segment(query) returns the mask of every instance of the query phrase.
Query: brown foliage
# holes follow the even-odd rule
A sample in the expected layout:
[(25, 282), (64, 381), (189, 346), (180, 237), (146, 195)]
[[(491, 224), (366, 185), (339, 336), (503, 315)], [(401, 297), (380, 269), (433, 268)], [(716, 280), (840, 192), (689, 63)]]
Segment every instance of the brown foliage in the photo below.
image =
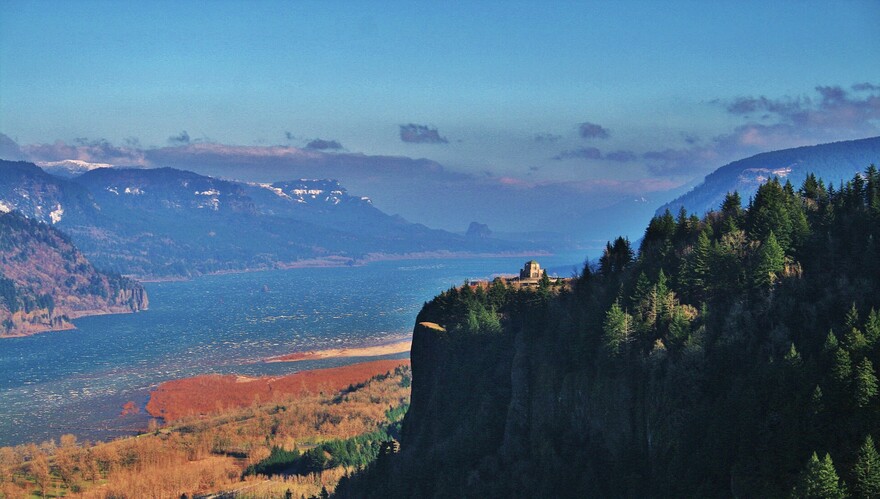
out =
[(246, 407), (256, 402), (266, 402), (293, 395), (324, 393), (333, 393), (378, 374), (384, 373), (402, 364), (408, 364), (408, 360), (379, 360), (339, 367), (300, 372), (281, 377), (246, 378), (232, 375), (207, 375), (165, 382), (152, 392), (146, 408), (151, 415), (173, 421), (186, 416), (208, 415), (230, 409)]
[[(74, 436), (63, 435), (58, 448), (52, 443), (0, 449), (0, 497), (24, 497), (40, 486), (47, 490), (55, 486), (67, 497), (103, 498), (114, 497), (175, 497), (224, 491), (239, 491), (249, 497), (280, 497), (289, 489), (295, 497), (317, 495), (323, 487), (330, 491), (348, 470), (338, 468), (303, 477), (249, 477), (243, 482), (240, 477), (246, 467), (267, 457), (272, 446), (307, 448), (326, 439), (350, 437), (376, 430), (385, 420), (385, 410), (409, 402), (409, 389), (402, 386), (402, 376), (410, 376), (407, 366), (388, 376), (376, 376), (357, 389), (341, 392), (277, 394), (275, 399), (261, 404), (178, 420), (173, 426), (157, 429), (147, 434), (89, 446), (78, 445)], [(352, 371), (371, 374), (352, 381), (358, 384), (366, 380), (380, 364), (374, 364), (365, 371), (359, 368)], [(391, 367), (381, 371), (383, 375), (406, 361), (391, 361)], [(341, 375), (333, 381), (348, 380)]]

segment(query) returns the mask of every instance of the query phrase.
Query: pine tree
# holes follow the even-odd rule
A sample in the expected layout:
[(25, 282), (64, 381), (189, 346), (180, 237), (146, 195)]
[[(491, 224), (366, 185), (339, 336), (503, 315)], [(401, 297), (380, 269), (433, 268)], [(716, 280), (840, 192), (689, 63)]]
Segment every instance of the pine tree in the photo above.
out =
[(766, 289), (776, 281), (777, 275), (783, 271), (784, 267), (784, 253), (774, 234), (771, 230), (767, 238), (757, 251), (757, 259), (753, 274), (753, 284), (755, 288)]
[(878, 388), (878, 381), (872, 364), (868, 358), (863, 358), (856, 368), (854, 384), (856, 392), (856, 401), (859, 407), (866, 407), (877, 394)]
[(616, 356), (620, 355), (632, 332), (632, 317), (622, 309), (616, 301), (607, 312), (603, 327), (603, 337), (605, 348), (611, 356)]
[(869, 347), (873, 347), (880, 339), (880, 314), (873, 308), (872, 308), (865, 323), (865, 336), (866, 342)]
[(544, 271), (543, 269), (542, 274), (539, 283), (539, 289), (543, 290), (547, 290), (550, 286), (551, 282), (545, 269)]
[(698, 300), (703, 298), (708, 293), (708, 279), (710, 271), (709, 266), (711, 244), (708, 236), (705, 231), (701, 231), (686, 264), (686, 285), (690, 290), (690, 295)]
[(801, 356), (795, 347), (794, 343), (791, 343), (789, 351), (785, 354), (784, 358), (785, 364), (793, 368), (797, 368), (801, 366), (802, 362)]
[(742, 201), (741, 197), (737, 191), (732, 192), (734, 193), (727, 193), (721, 207), (721, 213), (727, 218), (733, 219), (735, 223), (737, 222), (742, 213)]
[(816, 385), (812, 393), (810, 402), (812, 410), (814, 414), (818, 414), (824, 410), (824, 399), (823, 393), (819, 385)]
[(833, 355), (838, 348), (839, 347), (839, 343), (836, 336), (833, 332), (833, 330), (829, 330), (829, 332), (824, 343), (823, 352), (827, 355)]
[(840, 481), (832, 462), (830, 455), (826, 454), (824, 459), (820, 461), (814, 451), (802, 475), (799, 483), (793, 491), (792, 496), (803, 499), (841, 499), (846, 497), (845, 487)]
[(833, 353), (831, 369), (831, 376), (840, 386), (846, 386), (852, 373), (852, 362), (849, 354), (844, 348), (837, 348)]
[(850, 328), (848, 332), (844, 336), (843, 340), (845, 345), (848, 350), (854, 353), (860, 352), (867, 347), (868, 343), (866, 338), (860, 330), (856, 328)]
[(847, 329), (858, 328), (860, 324), (859, 321), (859, 314), (854, 302), (847, 313), (844, 320), (844, 324)]
[(871, 435), (868, 435), (859, 450), (857, 460), (853, 468), (853, 476), (855, 480), (853, 487), (856, 498), (880, 498), (880, 455), (877, 451)]

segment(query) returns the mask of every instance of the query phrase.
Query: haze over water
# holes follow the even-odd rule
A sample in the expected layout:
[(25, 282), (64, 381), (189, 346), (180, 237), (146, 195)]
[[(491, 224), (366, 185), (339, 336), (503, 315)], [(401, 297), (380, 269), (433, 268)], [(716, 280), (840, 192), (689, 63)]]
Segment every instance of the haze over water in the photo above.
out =
[[(89, 317), (74, 321), (78, 329), (3, 340), (0, 344), (0, 446), (56, 438), (70, 432), (81, 438), (104, 439), (135, 432), (144, 427), (148, 418), (143, 409), (149, 389), (163, 381), (207, 373), (258, 375), (280, 375), (308, 369), (347, 364), (359, 359), (341, 359), (267, 364), (259, 361), (267, 357), (305, 350), (362, 346), (409, 334), (422, 303), (467, 278), (487, 278), (497, 273), (515, 273), (526, 258), (507, 258), (458, 260), (420, 260), (376, 263), (361, 267), (299, 269), (207, 276), (183, 282), (145, 283), (151, 307), (144, 313)], [(546, 267), (560, 266), (559, 276), (569, 276), (583, 255), (539, 258)], [(120, 416), (123, 403), (133, 401), (141, 408), (139, 414)]]

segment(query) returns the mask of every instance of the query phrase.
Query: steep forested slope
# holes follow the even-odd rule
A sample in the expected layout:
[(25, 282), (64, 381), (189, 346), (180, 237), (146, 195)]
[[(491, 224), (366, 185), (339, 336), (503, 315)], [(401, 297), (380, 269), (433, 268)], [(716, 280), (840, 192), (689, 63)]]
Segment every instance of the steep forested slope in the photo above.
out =
[(412, 405), (404, 421), (400, 454), (383, 455), (366, 471), (343, 483), (337, 493), (344, 497), (780, 497), (837, 497), (844, 489), (859, 498), (880, 495), (880, 462), (873, 442), (880, 438), (880, 401), (876, 371), (880, 355), (880, 174), (872, 167), (837, 190), (809, 176), (799, 190), (775, 179), (763, 185), (745, 211), (736, 195), (728, 196), (719, 210), (702, 217), (666, 214), (652, 219), (636, 256), (624, 238), (609, 244), (596, 269), (586, 268), (571, 289), (512, 290), (499, 282), (487, 289), (450, 289), (425, 305), (417, 319), (412, 350)]
[(89, 314), (132, 312), (147, 308), (146, 293), (140, 284), (118, 275), (99, 272), (74, 246), (69, 239), (58, 231), (44, 224), (24, 217), (17, 212), (0, 213), (0, 336), (19, 335), (54, 329), (64, 329), (72, 327), (70, 319)]
[(747, 200), (754, 195), (760, 185), (774, 176), (779, 176), (791, 181), (795, 185), (800, 185), (811, 173), (836, 186), (841, 182), (852, 178), (855, 173), (863, 170), (866, 165), (880, 157), (880, 136), (856, 140), (845, 141), (767, 152), (729, 163), (706, 176), (704, 181), (686, 193), (660, 207), (656, 214), (661, 214), (667, 209), (675, 213), (681, 206), (701, 216), (707, 211), (717, 208), (727, 193), (738, 191), (743, 200)]

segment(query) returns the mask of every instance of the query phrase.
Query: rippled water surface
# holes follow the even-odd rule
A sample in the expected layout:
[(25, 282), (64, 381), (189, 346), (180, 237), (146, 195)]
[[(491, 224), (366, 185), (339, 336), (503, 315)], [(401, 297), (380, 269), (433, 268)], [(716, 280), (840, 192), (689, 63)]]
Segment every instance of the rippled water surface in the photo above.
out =
[[(74, 321), (78, 329), (0, 340), (0, 446), (55, 438), (69, 432), (84, 438), (103, 439), (130, 433), (144, 426), (147, 418), (143, 411), (149, 389), (162, 381), (204, 373), (285, 374), (299, 370), (351, 363), (353, 358), (268, 365), (259, 361), (267, 357), (304, 350), (361, 346), (410, 333), (416, 315), (424, 301), (467, 278), (485, 278), (497, 273), (513, 273), (522, 265), (523, 257), (461, 260), (426, 260), (378, 263), (360, 267), (300, 269), (208, 276), (181, 282), (145, 283), (150, 299), (150, 310), (136, 314), (88, 317)], [(569, 274), (577, 257), (541, 257), (542, 263), (561, 266), (560, 275)], [(120, 416), (121, 406), (131, 400), (141, 409), (138, 414)]]

